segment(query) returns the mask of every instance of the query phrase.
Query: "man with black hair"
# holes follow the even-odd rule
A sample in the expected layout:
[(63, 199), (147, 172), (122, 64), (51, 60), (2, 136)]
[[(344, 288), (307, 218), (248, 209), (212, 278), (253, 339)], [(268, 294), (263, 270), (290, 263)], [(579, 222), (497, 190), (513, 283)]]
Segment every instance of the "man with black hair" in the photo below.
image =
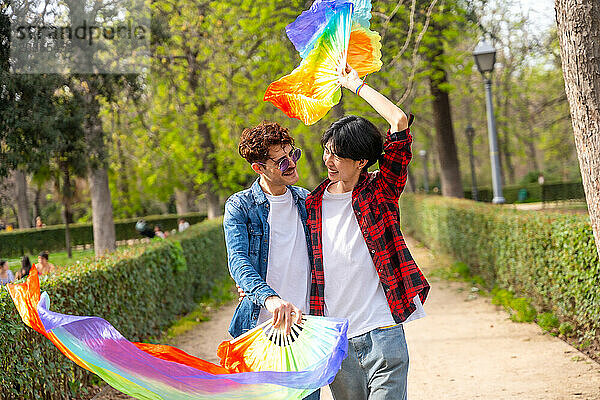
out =
[[(429, 291), (429, 285), (412, 258), (401, 233), (398, 200), (406, 182), (408, 165), (412, 156), (410, 147), (412, 140), (409, 129), (412, 120), (392, 102), (359, 79), (357, 72), (348, 67), (340, 79), (341, 84), (367, 101), (390, 125), (384, 143), (381, 135), (375, 126), (364, 118), (353, 116), (344, 117), (331, 125), (322, 138), (323, 158), (329, 176), (307, 198), (306, 203), (313, 255), (310, 313), (349, 319), (349, 340), (348, 355), (331, 386), (335, 400), (388, 399), (398, 400), (406, 398), (406, 384), (408, 369), (408, 353), (402, 323), (424, 316), (423, 304)], [(378, 161), (381, 170), (369, 173), (366, 169)]]

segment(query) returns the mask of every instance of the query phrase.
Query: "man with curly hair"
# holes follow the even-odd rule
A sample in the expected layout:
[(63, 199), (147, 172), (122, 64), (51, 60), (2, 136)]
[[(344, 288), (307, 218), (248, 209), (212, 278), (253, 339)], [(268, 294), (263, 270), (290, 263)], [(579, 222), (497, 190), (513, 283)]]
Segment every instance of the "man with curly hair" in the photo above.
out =
[[(274, 326), (282, 326), (288, 334), (292, 323), (299, 323), (303, 314), (308, 311), (311, 260), (309, 250), (309, 232), (306, 224), (307, 216), (305, 202), (308, 190), (293, 185), (300, 179), (295, 165), (301, 156), (301, 150), (294, 147), (294, 140), (287, 129), (275, 122), (263, 122), (257, 126), (243, 130), (238, 149), (240, 154), (258, 175), (252, 186), (231, 196), (226, 203), (223, 223), (228, 257), (228, 264), (231, 275), (243, 292), (242, 298), (235, 312), (229, 328), (230, 335), (236, 337), (272, 318)], [(305, 399), (318, 400), (320, 391), (316, 391)]]

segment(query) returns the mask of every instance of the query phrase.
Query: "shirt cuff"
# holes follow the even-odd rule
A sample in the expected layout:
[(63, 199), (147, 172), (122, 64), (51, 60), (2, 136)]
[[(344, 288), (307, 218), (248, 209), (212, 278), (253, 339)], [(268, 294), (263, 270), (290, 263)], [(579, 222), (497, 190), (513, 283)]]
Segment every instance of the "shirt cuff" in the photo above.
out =
[(265, 307), (265, 303), (266, 299), (272, 296), (276, 296), (279, 297), (279, 296), (273, 289), (269, 288), (261, 292), (257, 297), (260, 306)]
[(410, 127), (412, 124), (414, 119), (414, 115), (411, 113), (409, 116), (408, 126), (406, 129), (399, 132), (394, 132), (392, 133), (388, 128), (387, 136), (390, 141), (404, 141), (408, 139), (408, 135), (410, 132)]

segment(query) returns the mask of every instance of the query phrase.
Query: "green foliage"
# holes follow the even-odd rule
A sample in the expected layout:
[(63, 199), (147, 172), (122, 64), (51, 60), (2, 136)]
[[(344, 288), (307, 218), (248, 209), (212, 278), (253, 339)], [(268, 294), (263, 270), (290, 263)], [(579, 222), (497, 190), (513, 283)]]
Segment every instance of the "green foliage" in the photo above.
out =
[[(511, 185), (503, 187), (503, 194), (507, 204), (519, 203), (519, 191), (523, 189), (527, 190), (527, 196), (525, 202), (550, 202), (564, 200), (570, 200), (585, 199), (585, 192), (581, 181), (576, 181), (572, 182), (562, 182), (540, 185), (536, 182), (517, 185)], [(493, 198), (493, 189), (489, 187), (482, 187), (477, 189), (478, 197), (478, 201), (491, 202)], [(470, 189), (464, 191), (465, 198), (472, 199), (472, 193)]]
[(507, 290), (495, 288), (492, 292), (492, 303), (504, 307), (507, 312), (509, 312), (511, 320), (515, 322), (530, 322), (534, 321), (537, 315), (537, 311), (526, 298), (515, 298), (513, 293)]
[(559, 319), (551, 312), (547, 312), (538, 314), (537, 318), (537, 322), (540, 327), (545, 331), (549, 332), (553, 335), (557, 331), (560, 325)]
[[(185, 232), (170, 239), (152, 243), (147, 246), (122, 249), (100, 260), (81, 263), (66, 268), (56, 275), (41, 280), (41, 290), (49, 293), (52, 310), (66, 314), (98, 316), (107, 320), (129, 340), (138, 341), (158, 335), (167, 328), (177, 317), (194, 309), (196, 301), (203, 299), (223, 284), (228, 275), (223, 234), (220, 220), (215, 220), (192, 226)], [(0, 398), (5, 399), (31, 398), (66, 399), (73, 397), (96, 378), (66, 358), (44, 337), (23, 324), (7, 292), (2, 290), (0, 294), (0, 372)]]
[(563, 336), (569, 337), (573, 336), (575, 329), (574, 329), (572, 324), (568, 322), (564, 322), (560, 324), (559, 329), (559, 333)]
[(471, 277), (471, 272), (469, 267), (466, 263), (462, 262), (457, 262), (453, 264), (452, 269), (457, 275), (464, 279), (467, 279)]
[[(66, 249), (64, 224), (36, 229), (27, 229), (0, 233), (0, 255), (7, 258), (12, 257), (18, 257), (27, 254), (35, 254), (43, 250), (52, 251), (58, 251)], [(177, 228), (178, 218), (183, 217), (191, 224), (204, 220), (206, 216), (199, 213), (192, 213), (183, 215), (160, 215), (143, 217), (148, 223), (160, 225), (163, 231), (168, 231)], [(93, 231), (92, 224), (72, 224), (70, 228), (72, 246), (93, 244)], [(135, 225), (139, 218), (128, 219), (115, 221), (116, 240), (126, 240), (134, 238), (141, 238), (140, 234), (135, 230)]]
[(555, 201), (566, 200), (581, 199), (585, 199), (585, 193), (583, 185), (581, 181), (576, 182), (567, 182), (551, 184), (544, 184), (542, 187), (542, 201), (546, 202)]
[[(404, 195), (401, 201), (403, 231), (437, 250), (442, 251), (467, 262), (472, 272), (482, 277), (488, 287), (497, 287), (528, 299), (533, 307), (541, 312), (552, 310), (561, 321), (570, 321), (578, 335), (597, 341), (597, 333), (600, 329), (600, 263), (589, 220), (586, 216), (520, 211), (464, 200), (408, 195)], [(515, 318), (527, 320), (534, 314), (525, 300), (506, 300), (507, 293), (498, 296), (515, 311)]]
[[(537, 183), (531, 183), (529, 184), (503, 186), (503, 194), (507, 204), (517, 203), (519, 198), (519, 191), (524, 188), (527, 192), (527, 197), (525, 202), (538, 202), (542, 201), (542, 187)], [(493, 189), (490, 187), (479, 187), (477, 189), (478, 201), (487, 202), (491, 202), (493, 198)], [(470, 189), (464, 191), (465, 198), (472, 199), (472, 193)]]

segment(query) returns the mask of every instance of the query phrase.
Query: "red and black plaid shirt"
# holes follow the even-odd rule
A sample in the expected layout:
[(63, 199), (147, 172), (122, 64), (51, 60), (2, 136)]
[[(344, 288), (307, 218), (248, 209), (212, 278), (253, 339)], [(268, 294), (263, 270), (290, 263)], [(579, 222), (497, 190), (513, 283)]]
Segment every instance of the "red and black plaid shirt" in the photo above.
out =
[[(365, 172), (361, 173), (359, 180), (352, 193), (352, 205), (355, 215), (383, 287), (392, 315), (396, 323), (403, 322), (417, 309), (413, 302), (414, 296), (419, 295), (421, 302), (425, 302), (430, 286), (413, 259), (406, 245), (400, 229), (399, 197), (405, 186), (407, 177), (407, 168), (412, 156), (411, 147), (412, 137), (408, 128), (404, 131), (393, 133), (387, 132), (383, 154), (379, 162), (380, 170), (371, 173)], [(322, 240), (322, 195), (330, 182), (327, 178), (306, 199), (308, 218), (307, 223), (310, 229), (314, 261), (312, 267), (312, 281), (310, 297), (310, 315), (324, 315), (324, 289), (325, 285), (323, 267)], [(361, 295), (355, 292), (348, 295)], [(408, 125), (412, 123), (412, 114)]]

